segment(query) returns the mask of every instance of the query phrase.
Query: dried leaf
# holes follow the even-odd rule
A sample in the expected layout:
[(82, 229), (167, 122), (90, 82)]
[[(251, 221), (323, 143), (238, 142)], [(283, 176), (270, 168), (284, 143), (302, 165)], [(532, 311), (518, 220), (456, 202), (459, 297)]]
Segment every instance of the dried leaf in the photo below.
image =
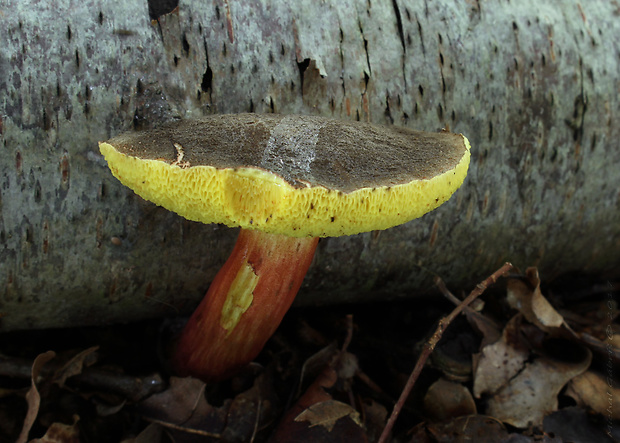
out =
[(298, 401), (296, 406), (302, 410), (314, 404), (332, 399), (331, 395), (324, 390), (327, 389), (332, 388), (338, 379), (337, 372), (332, 366), (328, 366), (321, 372)]
[(349, 405), (335, 400), (328, 400), (323, 402), (314, 404), (309, 407), (300, 414), (294, 419), (296, 422), (307, 421), (310, 423), (310, 427), (319, 426), (326, 428), (328, 432), (332, 431), (334, 426), (338, 420), (344, 417), (350, 417), (357, 425), (362, 426), (359, 413)]
[(128, 439), (123, 440), (121, 443), (160, 443), (162, 435), (162, 427), (155, 423), (151, 423), (139, 434), (135, 437)]
[(78, 415), (73, 415), (74, 421), (72, 425), (70, 425), (59, 423), (53, 423), (48, 429), (46, 433), (42, 438), (30, 440), (30, 443), (80, 443), (79, 434), (79, 430), (77, 426), (79, 419)]
[[(564, 321), (562, 316), (557, 312), (543, 295), (540, 289), (540, 281), (537, 268), (528, 268), (526, 271), (526, 276), (529, 281), (530, 285), (518, 279), (509, 279), (507, 286), (507, 299), (511, 307), (520, 311), (527, 320), (547, 332), (554, 328), (560, 327)], [(534, 287), (533, 291), (529, 286)]]
[(114, 405), (105, 404), (100, 402), (96, 402), (96, 409), (98, 417), (105, 417), (117, 414), (121, 410), (124, 408), (127, 402), (125, 399), (121, 403)]
[(608, 335), (604, 340), (601, 340), (583, 331), (579, 336), (580, 341), (596, 353), (602, 356), (606, 359), (611, 359), (613, 365), (620, 364), (620, 344), (613, 344), (620, 340), (618, 340), (619, 334), (614, 334), (610, 339)]
[[(433, 436), (432, 442), (476, 441), (497, 442), (506, 441), (509, 435), (504, 426), (501, 422), (492, 417), (480, 415), (459, 417), (446, 423), (428, 425), (427, 429)], [(413, 442), (419, 440), (410, 440)]]
[(141, 413), (149, 418), (172, 423), (179, 425), (187, 422), (194, 413), (199, 403), (204, 400), (204, 393), (205, 383), (199, 380), (189, 377), (186, 378), (170, 377), (170, 387), (165, 391), (161, 393), (153, 395), (140, 403), (138, 407)]
[(544, 419), (543, 426), (543, 431), (554, 436), (564, 442), (595, 443), (619, 441), (619, 433), (611, 420), (604, 424), (592, 417), (581, 408), (576, 406), (562, 409), (549, 415)]
[(274, 422), (277, 419), (275, 410), (278, 403), (278, 399), (274, 391), (272, 379), (267, 372), (258, 376), (255, 380), (253, 386), (249, 389), (235, 396), (227, 410), (226, 422), (226, 427), (221, 435), (223, 441), (238, 442), (245, 442), (253, 440), (253, 437), (257, 430), (263, 428), (266, 424)]
[(274, 443), (297, 441), (325, 442), (347, 441), (364, 442), (368, 441), (363, 428), (360, 422), (359, 415), (353, 408), (345, 404), (335, 401), (325, 389), (331, 388), (338, 380), (337, 372), (332, 365), (326, 367), (294, 405), (288, 410), (271, 436), (270, 441)]
[(462, 384), (441, 378), (431, 385), (424, 398), (424, 408), (427, 414), (435, 420), (440, 421), (460, 416), (476, 414), (476, 406), (470, 391)]
[(599, 373), (592, 371), (588, 371), (577, 376), (570, 381), (566, 390), (566, 394), (574, 399), (578, 405), (583, 406), (613, 420), (620, 420), (620, 408), (614, 406), (614, 399), (620, 398), (620, 390), (615, 386), (614, 379), (610, 377), (606, 377)]
[(99, 348), (99, 346), (94, 346), (79, 353), (72, 358), (56, 371), (53, 377), (53, 381), (62, 387), (67, 379), (71, 377), (82, 373), (83, 368), (90, 366), (96, 361), (96, 357), (95, 353)]
[(523, 434), (513, 433), (509, 433), (501, 422), (492, 417), (480, 415), (474, 415), (470, 416), (459, 417), (447, 423), (435, 424), (431, 424), (427, 426), (428, 431), (434, 438), (430, 439), (418, 429), (416, 436), (410, 440), (410, 443), (426, 442), (430, 443), (475, 442), (512, 443), (563, 443), (562, 439), (545, 435), (541, 435), (527, 436)]
[(179, 434), (179, 439), (187, 438), (187, 433), (204, 436), (220, 438), (223, 431), (226, 427), (228, 408), (231, 402), (230, 400), (225, 401), (222, 407), (216, 408), (208, 403), (204, 394), (205, 385), (202, 381), (189, 377), (184, 378), (170, 377), (170, 388), (161, 393), (153, 395), (140, 403), (137, 408), (146, 419), (159, 424), (169, 430), (167, 432), (175, 435)]
[(496, 342), (483, 348), (474, 370), (474, 387), (473, 391), (476, 398), (480, 398), (482, 394), (495, 392), (507, 384), (523, 367), (523, 365), (529, 356), (529, 352), (520, 340), (519, 328), (521, 315), (516, 315), (509, 321), (504, 330), (500, 339)]
[(370, 441), (377, 441), (382, 431), (386, 425), (388, 415), (388, 411), (386, 407), (380, 403), (371, 399), (365, 399), (362, 405), (362, 415), (364, 418), (364, 423), (369, 442)]
[(465, 310), (464, 313), (471, 327), (482, 335), (481, 349), (488, 344), (496, 342), (501, 336), (501, 331), (498, 325), (492, 320), (483, 314), (472, 310)]
[(37, 356), (32, 364), (31, 387), (26, 395), (26, 399), (28, 404), (28, 411), (19, 437), (16, 443), (24, 443), (27, 441), (30, 430), (35, 421), (38, 414), (40, 403), (40, 396), (36, 386), (36, 383), (42, 368), (47, 362), (54, 358), (56, 354), (52, 351), (48, 351)]
[(304, 385), (305, 378), (308, 376), (315, 377), (324, 367), (330, 363), (339, 352), (335, 342), (334, 342), (318, 351), (307, 359), (302, 366), (298, 388), (297, 396), (301, 395), (301, 390)]
[(141, 414), (148, 420), (160, 424), (171, 435), (179, 441), (186, 441), (189, 435), (215, 438), (225, 441), (250, 441), (256, 429), (260, 429), (273, 420), (274, 410), (277, 400), (272, 381), (268, 373), (262, 373), (255, 379), (252, 387), (230, 399), (225, 400), (222, 406), (215, 407), (208, 403), (204, 393), (205, 383), (190, 377), (185, 378), (171, 377), (169, 390), (153, 395), (140, 403), (137, 407)]
[(525, 369), (514, 378), (492, 398), (488, 400), (487, 414), (519, 428), (524, 428), (541, 425), (545, 415), (558, 409), (557, 395), (566, 383), (574, 377), (584, 372), (589, 367), (592, 357), (590, 350), (586, 350), (586, 357), (581, 361), (570, 363), (562, 362), (546, 357), (537, 358), (533, 363), (526, 364)]

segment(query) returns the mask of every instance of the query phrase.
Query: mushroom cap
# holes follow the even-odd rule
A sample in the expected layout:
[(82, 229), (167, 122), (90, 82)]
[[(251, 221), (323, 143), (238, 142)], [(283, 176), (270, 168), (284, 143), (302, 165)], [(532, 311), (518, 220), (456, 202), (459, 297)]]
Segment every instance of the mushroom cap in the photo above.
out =
[(312, 236), (339, 236), (389, 228), (419, 217), (444, 203), (462, 183), (467, 173), (470, 157), (470, 144), (462, 134), (421, 132), (394, 126), (384, 126), (312, 116), (265, 114), (231, 114), (176, 121), (151, 130), (125, 133), (98, 144), (113, 174), (123, 183), (142, 197), (175, 212), (188, 219), (205, 223), (217, 223), (297, 237)]

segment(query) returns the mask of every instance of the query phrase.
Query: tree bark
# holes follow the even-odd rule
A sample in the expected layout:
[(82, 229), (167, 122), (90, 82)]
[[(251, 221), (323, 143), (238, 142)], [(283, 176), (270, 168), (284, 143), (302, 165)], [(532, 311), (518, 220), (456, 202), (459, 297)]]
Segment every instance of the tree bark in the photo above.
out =
[(467, 135), (472, 144), (472, 163), (463, 187), (444, 206), (420, 219), (392, 229), (343, 238), (321, 240), (313, 264), (298, 297), (298, 305), (408, 297), (429, 288), (434, 273), (454, 287), (475, 282), (508, 260), (521, 267), (536, 265), (546, 280), (572, 270), (620, 275), (620, 149), (619, 101), (620, 81), (620, 11), (614, 2), (568, 0), (550, 7), (539, 1), (327, 1), (181, 1), (177, 10), (151, 22), (147, 2), (0, 0), (0, 292), (1, 330), (109, 323), (191, 312), (231, 250), (237, 230), (191, 223), (135, 196), (112, 177), (97, 149), (97, 143), (127, 129), (149, 127), (171, 118), (252, 111), (325, 115), (430, 130), (444, 128)]

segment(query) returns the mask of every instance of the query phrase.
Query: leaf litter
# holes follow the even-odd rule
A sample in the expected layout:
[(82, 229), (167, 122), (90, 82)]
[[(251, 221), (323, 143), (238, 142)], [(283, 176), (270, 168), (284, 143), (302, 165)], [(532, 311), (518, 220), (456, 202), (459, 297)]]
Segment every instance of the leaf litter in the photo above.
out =
[[(84, 328), (79, 335), (72, 331), (34, 331), (4, 334), (0, 358), (0, 441), (35, 442), (229, 442), (347, 441), (372, 442), (516, 441), (583, 442), (620, 441), (620, 388), (617, 382), (620, 352), (617, 297), (620, 284), (605, 281), (577, 286), (544, 286), (536, 268), (528, 268), (523, 274), (504, 268), (479, 284), (464, 303), (437, 278), (437, 286), (444, 299), (293, 310), (253, 365), (227, 381), (208, 385), (196, 379), (175, 377), (168, 372), (165, 351), (170, 342), (164, 331), (173, 322), (155, 320), (123, 327)], [(124, 340), (131, 328), (132, 342)]]

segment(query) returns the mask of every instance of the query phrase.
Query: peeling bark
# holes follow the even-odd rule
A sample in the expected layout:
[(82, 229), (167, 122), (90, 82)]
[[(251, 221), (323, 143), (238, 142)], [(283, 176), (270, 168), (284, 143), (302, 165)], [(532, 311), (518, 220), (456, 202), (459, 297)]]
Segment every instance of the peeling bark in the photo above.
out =
[(536, 265), (546, 279), (574, 270), (618, 276), (620, 259), (620, 159), (618, 122), (620, 81), (620, 10), (612, 1), (566, 2), (559, 8), (535, 2), (390, 1), (294, 2), (180, 1), (178, 8), (152, 24), (147, 2), (47, 2), (0, 0), (0, 298), (1, 330), (104, 323), (190, 312), (232, 248), (236, 231), (188, 222), (136, 197), (110, 176), (96, 144), (126, 129), (150, 127), (171, 118), (246, 111), (315, 114), (434, 130), (443, 127), (466, 134), (472, 145), (472, 166), (464, 185), (448, 203), (423, 218), (387, 231), (322, 241), (297, 303), (345, 302), (407, 296), (429, 287), (432, 271), (454, 286), (477, 280), (508, 259), (520, 267)]

